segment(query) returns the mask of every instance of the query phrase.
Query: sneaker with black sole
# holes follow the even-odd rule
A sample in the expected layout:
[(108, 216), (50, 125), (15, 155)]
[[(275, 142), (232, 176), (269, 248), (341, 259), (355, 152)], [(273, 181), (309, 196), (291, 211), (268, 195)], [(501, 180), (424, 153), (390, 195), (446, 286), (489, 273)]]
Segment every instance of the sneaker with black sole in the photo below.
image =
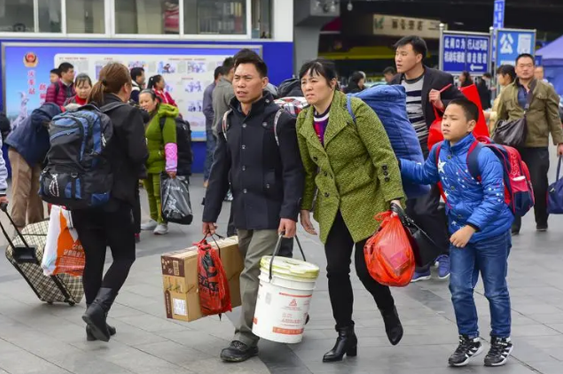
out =
[(231, 342), (230, 346), (222, 350), (220, 357), (223, 361), (228, 362), (236, 363), (245, 361), (257, 355), (258, 353), (258, 347), (256, 346), (251, 347), (237, 340)]
[(483, 350), (483, 346), (481, 342), (480, 338), (476, 338), (472, 339), (463, 335), (459, 337), (459, 344), (456, 350), (450, 357), (448, 361), (449, 365), (456, 367), (466, 366), (469, 362), (471, 358), (481, 354)]
[(485, 358), (484, 362), (485, 366), (492, 367), (500, 366), (504, 365), (507, 361), (513, 349), (513, 345), (510, 338), (505, 338), (491, 337), (491, 346), (489, 351)]
[(449, 278), (450, 276), (450, 257), (447, 255), (442, 255), (437, 258), (438, 266), (438, 276), (440, 280), (445, 280)]
[(539, 232), (547, 232), (548, 230), (548, 225), (537, 225), (536, 230)]

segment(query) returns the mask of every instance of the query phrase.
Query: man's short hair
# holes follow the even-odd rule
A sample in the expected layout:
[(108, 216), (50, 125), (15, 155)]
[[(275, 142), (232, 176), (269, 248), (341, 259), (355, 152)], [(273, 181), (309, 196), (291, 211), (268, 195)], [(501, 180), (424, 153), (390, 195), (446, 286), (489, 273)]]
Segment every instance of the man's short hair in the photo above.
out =
[(132, 80), (135, 81), (136, 81), (138, 77), (142, 76), (145, 71), (144, 68), (140, 67), (133, 67), (130, 72)]
[(531, 59), (534, 66), (535, 66), (535, 60), (534, 56), (528, 53), (523, 53), (519, 55), (516, 60), (516, 65), (518, 64), (519, 60), (523, 58), (527, 58)]
[(67, 62), (64, 62), (60, 64), (58, 68), (59, 74), (66, 73), (70, 70), (75, 68), (74, 67), (72, 64), (71, 64)]
[(223, 71), (224, 74), (228, 74), (235, 66), (235, 60), (233, 57), (229, 57), (225, 59), (222, 65)]
[(389, 74), (396, 75), (396, 69), (394, 67), (388, 66), (390, 67), (386, 67), (383, 71), (383, 72), (384, 75)]
[(268, 73), (267, 65), (259, 55), (255, 52), (249, 49), (242, 49), (234, 56), (235, 62), (235, 69), (242, 64), (252, 64), (255, 66), (261, 77), (267, 77)]
[(60, 77), (60, 73), (58, 69), (54, 68), (56, 69), (52, 69), (50, 72), (50, 74), (54, 74)]
[(395, 43), (394, 48), (396, 49), (405, 46), (409, 44), (412, 45), (413, 49), (416, 54), (420, 54), (424, 57), (426, 57), (428, 49), (427, 45), (424, 39), (420, 37), (415, 35), (407, 36), (402, 38), (397, 42)]
[(452, 100), (451, 100), (448, 106), (452, 105), (456, 105), (460, 106), (463, 110), (465, 114), (467, 121), (473, 120), (477, 122), (480, 115), (478, 107), (475, 103), (466, 98), (457, 98)]
[(214, 72), (214, 79), (217, 80), (220, 76), (224, 75), (223, 68), (224, 67), (220, 66), (216, 68)]

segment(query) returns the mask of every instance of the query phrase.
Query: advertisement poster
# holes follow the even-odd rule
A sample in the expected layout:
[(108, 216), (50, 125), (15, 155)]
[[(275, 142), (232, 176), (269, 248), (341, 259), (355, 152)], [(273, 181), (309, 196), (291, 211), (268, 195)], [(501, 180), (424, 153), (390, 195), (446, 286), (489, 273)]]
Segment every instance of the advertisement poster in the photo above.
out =
[(5, 112), (14, 127), (44, 102), (49, 82), (49, 71), (63, 62), (70, 62), (75, 68), (76, 74), (87, 73), (95, 83), (102, 68), (110, 62), (120, 62), (129, 68), (144, 67), (147, 81), (149, 77), (159, 74), (163, 76), (166, 83), (166, 88), (176, 102), (183, 117), (190, 122), (194, 141), (205, 141), (205, 119), (203, 113), (203, 92), (208, 85), (212, 83), (215, 68), (221, 65), (225, 58), (232, 56), (242, 48), (250, 48), (261, 54), (261, 47), (253, 46), (205, 46), (163, 48), (155, 45), (148, 46), (116, 45), (83, 47), (66, 44), (40, 46), (21, 43), (3, 43), (4, 70), (3, 85)]

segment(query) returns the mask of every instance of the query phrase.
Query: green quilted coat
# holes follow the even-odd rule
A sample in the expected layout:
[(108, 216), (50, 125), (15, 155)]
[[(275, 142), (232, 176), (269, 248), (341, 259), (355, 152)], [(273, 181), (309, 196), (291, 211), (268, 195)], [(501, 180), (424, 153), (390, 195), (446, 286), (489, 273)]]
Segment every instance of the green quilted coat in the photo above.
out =
[(348, 111), (346, 95), (340, 92), (336, 92), (330, 109), (328, 125), (325, 134), (323, 147), (314, 129), (314, 110), (311, 106), (300, 113), (297, 122), (297, 128), (299, 147), (306, 174), (304, 194), (302, 202), (302, 210), (311, 210), (315, 204), (314, 219), (320, 223), (320, 240), (325, 243), (339, 209), (354, 241), (359, 242), (371, 236), (379, 228), (379, 223), (373, 219), (376, 214), (388, 210), (392, 200), (405, 198), (398, 163), (383, 125), (373, 110), (358, 98), (352, 98), (352, 108), (356, 118), (356, 124)]
[[(165, 104), (160, 104), (156, 112), (152, 117), (145, 130), (145, 134), (147, 141), (147, 147), (149, 151), (149, 157), (146, 164), (148, 173), (153, 174), (159, 174), (165, 170), (165, 155), (164, 148), (167, 143), (177, 143), (176, 134), (176, 128), (175, 119), (179, 114), (179, 108)], [(161, 118), (166, 118), (163, 128), (161, 126)]]

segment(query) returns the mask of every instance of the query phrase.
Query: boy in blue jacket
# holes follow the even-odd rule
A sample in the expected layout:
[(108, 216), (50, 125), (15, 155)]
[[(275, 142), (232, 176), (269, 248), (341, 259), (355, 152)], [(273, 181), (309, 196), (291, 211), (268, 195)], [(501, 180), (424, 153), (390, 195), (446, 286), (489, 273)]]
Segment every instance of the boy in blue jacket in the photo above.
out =
[(442, 123), (442, 131), (445, 140), (439, 150), (437, 144), (432, 150), (424, 165), (401, 159), (401, 173), (405, 180), (427, 185), (441, 182), (447, 202), (446, 211), (449, 219), (451, 273), (450, 288), (459, 334), (459, 346), (449, 359), (450, 366), (465, 366), (470, 359), (483, 351), (478, 329), (478, 318), (473, 293), (480, 272), (484, 283), (485, 295), (489, 301), (491, 314), (491, 348), (485, 359), (485, 366), (500, 366), (505, 364), (513, 348), (510, 337), (511, 329), (511, 316), (510, 299), (506, 279), (508, 267), (507, 260), (512, 245), (510, 230), (514, 217), (504, 198), (503, 168), (498, 158), (490, 149), (483, 147), (477, 158), (480, 178), (476, 179), (468, 171), (467, 158), (470, 147), (476, 140), (472, 134), (479, 115), (478, 107), (468, 99), (453, 99), (446, 109)]

